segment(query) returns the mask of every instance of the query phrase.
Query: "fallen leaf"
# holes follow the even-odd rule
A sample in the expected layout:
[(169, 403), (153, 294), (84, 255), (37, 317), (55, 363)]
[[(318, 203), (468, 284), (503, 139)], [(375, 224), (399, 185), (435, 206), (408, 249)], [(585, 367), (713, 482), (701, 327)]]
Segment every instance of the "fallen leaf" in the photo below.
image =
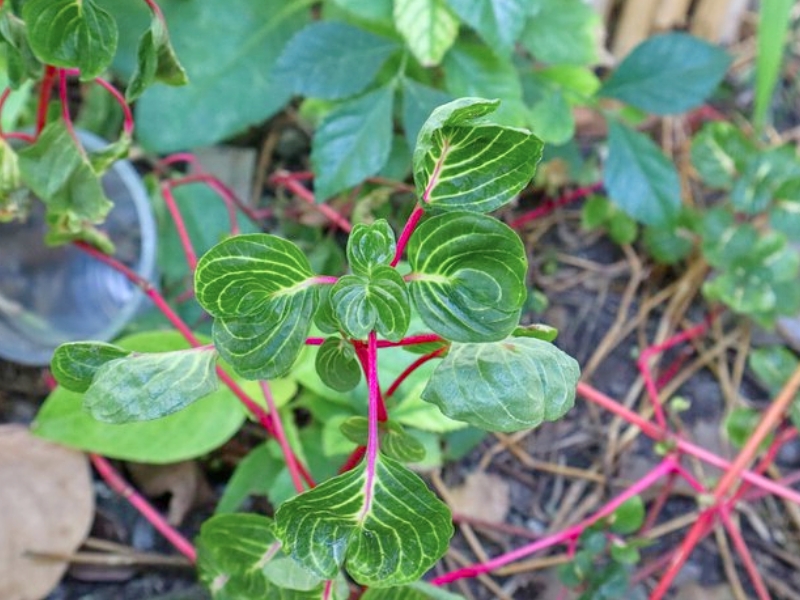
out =
[(25, 426), (3, 424), (0, 428), (0, 597), (4, 600), (38, 600), (45, 597), (57, 584), (68, 566), (67, 562), (35, 557), (29, 553), (69, 555), (75, 552), (88, 534), (94, 511), (94, 497), (88, 460), (82, 453), (52, 443), (33, 436)]
[(128, 470), (133, 480), (145, 495), (152, 498), (170, 493), (167, 521), (174, 526), (180, 525), (187, 514), (193, 507), (214, 500), (213, 493), (201, 469), (195, 461), (185, 461), (168, 465), (157, 465), (137, 463), (128, 463)]
[(463, 484), (450, 490), (448, 496), (454, 513), (493, 523), (503, 523), (510, 508), (510, 485), (499, 476), (481, 471), (468, 474)]

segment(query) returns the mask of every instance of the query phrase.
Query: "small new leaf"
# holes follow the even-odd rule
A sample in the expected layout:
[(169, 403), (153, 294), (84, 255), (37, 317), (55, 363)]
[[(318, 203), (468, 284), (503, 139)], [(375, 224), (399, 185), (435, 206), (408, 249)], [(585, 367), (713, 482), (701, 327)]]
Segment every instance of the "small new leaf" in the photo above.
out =
[(284, 551), (320, 577), (328, 579), (334, 577), (342, 566), (358, 583), (372, 587), (389, 587), (417, 581), (447, 550), (453, 529), (449, 510), (428, 488), (419, 477), (392, 459), (378, 455), (374, 477), (368, 480), (365, 463), (283, 503), (275, 515), (276, 533), (283, 544)]
[(125, 93), (126, 101), (130, 103), (137, 99), (147, 88), (157, 81), (170, 85), (179, 86), (188, 84), (188, 78), (172, 47), (166, 25), (158, 16), (154, 15), (149, 28), (140, 39), (137, 54), (137, 62)]
[(393, 258), (396, 250), (395, 233), (385, 219), (380, 219), (371, 224), (360, 223), (355, 225), (349, 236), (347, 246), (347, 253), (348, 263), (353, 272), (358, 275), (369, 276), (375, 266), (389, 264)]
[(339, 337), (328, 337), (318, 349), (315, 361), (315, 367), (323, 383), (337, 391), (344, 392), (351, 390), (358, 384), (361, 378), (361, 369), (353, 347), (351, 343)]
[[(389, 457), (403, 463), (413, 463), (422, 461), (426, 455), (425, 446), (412, 435), (406, 432), (398, 422), (393, 420), (388, 420), (379, 423), (379, 435), (381, 451)], [(368, 421), (365, 417), (354, 416), (345, 420), (340, 426), (342, 434), (351, 441), (361, 446), (366, 446), (368, 441)]]
[(84, 392), (88, 390), (97, 371), (104, 364), (112, 360), (127, 356), (132, 352), (114, 345), (98, 342), (73, 342), (60, 345), (56, 350), (51, 361), (51, 372), (56, 381), (66, 389), (77, 392)]
[(430, 207), (439, 210), (465, 210), (483, 213), (493, 211), (509, 202), (526, 186), (533, 176), (542, 154), (543, 142), (526, 130), (492, 124), (480, 118), (496, 110), (498, 101), (475, 98), (463, 98), (437, 108), (421, 128), (413, 157), (414, 179), (418, 196)]
[(510, 432), (535, 427), (545, 421), (555, 420), (563, 416), (574, 404), (575, 390), (580, 374), (578, 362), (551, 344), (534, 338), (510, 338), (501, 342), (489, 343), (452, 344), (450, 351), (437, 367), (422, 394), (423, 399), (438, 406), (447, 416), (490, 431)]
[(215, 370), (216, 353), (211, 347), (186, 350), (148, 354), (133, 354), (106, 362), (97, 369), (92, 383), (84, 395), (83, 407), (97, 420), (110, 423), (122, 423), (151, 420), (172, 414), (216, 390), (218, 382)]

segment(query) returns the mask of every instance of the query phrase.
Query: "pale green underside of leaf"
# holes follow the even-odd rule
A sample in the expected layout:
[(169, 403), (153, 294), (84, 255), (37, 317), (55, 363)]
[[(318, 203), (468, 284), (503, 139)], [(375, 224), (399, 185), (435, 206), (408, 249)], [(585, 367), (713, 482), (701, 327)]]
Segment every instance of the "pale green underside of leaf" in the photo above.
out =
[(504, 224), (493, 218), (475, 213), (453, 212), (432, 217), (422, 223), (411, 237), (408, 247), (408, 257), (412, 272), (409, 283), (411, 296), (421, 317), (432, 330), (448, 340), (467, 342), (500, 340), (509, 335), (518, 324), (521, 309), (527, 297), (525, 282), (527, 263), (524, 247), (516, 234)]
[(438, 65), (444, 55), (454, 42), (458, 34), (459, 21), (446, 4), (444, 0), (394, 0), (394, 14), (395, 26), (404, 38), (411, 51), (421, 64), (429, 67)]
[(371, 498), (368, 507), (366, 493), (367, 475), (364, 461), (353, 470), (329, 480), (281, 505), (276, 515), (276, 531), (289, 555), (324, 579), (333, 577), (342, 565), (358, 583), (372, 587), (388, 587), (416, 581), (445, 553), (453, 532), (450, 513), (446, 506), (434, 496), (418, 476), (390, 458), (378, 456)]
[(446, 416), (491, 431), (513, 432), (538, 426), (544, 421), (551, 421), (562, 417), (574, 404), (575, 390), (580, 374), (578, 362), (551, 344), (534, 338), (510, 338), (501, 342), (468, 344), (453, 343), (445, 359), (438, 365), (422, 395), (423, 399), (438, 406)]

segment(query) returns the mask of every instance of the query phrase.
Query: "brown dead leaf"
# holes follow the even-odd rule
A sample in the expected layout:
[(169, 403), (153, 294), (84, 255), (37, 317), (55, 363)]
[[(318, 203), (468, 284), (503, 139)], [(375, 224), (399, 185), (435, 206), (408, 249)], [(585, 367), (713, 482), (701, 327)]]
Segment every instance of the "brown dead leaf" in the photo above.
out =
[(448, 495), (451, 503), (451, 507), (454, 513), (493, 523), (503, 523), (510, 508), (510, 489), (508, 483), (499, 476), (481, 471), (468, 474), (463, 484), (450, 490)]
[(147, 497), (157, 497), (167, 493), (171, 494), (167, 518), (169, 523), (174, 526), (180, 525), (188, 512), (195, 506), (213, 500), (213, 493), (202, 471), (196, 461), (186, 461), (178, 463), (165, 465), (156, 465), (136, 463), (128, 463), (128, 470), (133, 480)]
[(32, 557), (29, 553), (41, 553), (70, 555), (78, 548), (88, 533), (94, 512), (94, 497), (88, 460), (82, 453), (56, 445), (31, 435), (27, 428), (16, 425), (2, 425), (0, 429), (0, 597), (4, 600), (38, 600), (45, 597), (58, 582), (68, 566), (66, 562)]

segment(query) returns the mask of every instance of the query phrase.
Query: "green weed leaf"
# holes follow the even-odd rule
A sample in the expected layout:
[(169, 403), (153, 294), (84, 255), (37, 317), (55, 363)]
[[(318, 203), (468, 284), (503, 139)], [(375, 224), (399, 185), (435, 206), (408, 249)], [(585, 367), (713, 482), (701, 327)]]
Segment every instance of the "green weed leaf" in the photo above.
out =
[(72, 391), (79, 392), (84, 392), (88, 390), (99, 368), (109, 361), (128, 356), (130, 351), (111, 344), (99, 342), (73, 342), (60, 345), (55, 351), (51, 363), (51, 372), (59, 384)]
[(136, 68), (129, 82), (125, 93), (126, 101), (130, 103), (139, 98), (145, 90), (157, 81), (174, 86), (180, 86), (188, 83), (188, 78), (173, 49), (166, 26), (161, 19), (154, 15), (151, 21), (150, 27), (140, 38), (137, 54), (137, 63)]
[(437, 108), (422, 127), (413, 156), (415, 185), (418, 195), (434, 209), (445, 210), (468, 210), (478, 212), (490, 212), (507, 203), (528, 184), (534, 173), (542, 152), (543, 144), (537, 137), (524, 130), (490, 124), (477, 120), (497, 108), (499, 102), (475, 98), (463, 98)]
[[(402, 463), (415, 463), (424, 460), (426, 453), (425, 446), (412, 435), (406, 432), (400, 424), (394, 420), (379, 422), (379, 435), (381, 451), (387, 456)], [(361, 446), (366, 446), (368, 442), (368, 421), (365, 417), (355, 416), (346, 419), (340, 426), (341, 433), (351, 441)]]
[(795, 241), (800, 240), (800, 178), (787, 181), (775, 192), (775, 201), (774, 205), (769, 212), (769, 217), (770, 225), (777, 231), (784, 233), (790, 240)]
[(759, 152), (754, 152), (743, 168), (741, 175), (734, 183), (730, 197), (732, 204), (736, 210), (752, 215), (764, 211), (771, 203), (782, 186), (791, 180), (800, 177), (800, 164), (794, 145), (787, 144)]
[(512, 51), (515, 44), (524, 27), (529, 9), (527, 0), (487, 0), (483, 2), (475, 2), (471, 0), (447, 0), (448, 4), (461, 19), (476, 31), (486, 42), (489, 47), (497, 50), (499, 54), (509, 55)]
[(410, 148), (415, 148), (418, 135), (427, 118), (435, 108), (453, 99), (447, 94), (434, 88), (429, 87), (409, 78), (402, 78), (402, 93), (403, 125), (407, 141)]
[(361, 381), (361, 369), (353, 347), (350, 342), (339, 337), (328, 337), (318, 349), (315, 360), (315, 366), (321, 380), (327, 385), (337, 391), (345, 392), (354, 388)]
[(643, 526), (646, 514), (644, 503), (640, 495), (635, 495), (628, 499), (618, 507), (610, 517), (611, 530), (615, 533), (622, 535), (631, 534), (635, 533)]
[(416, 581), (445, 553), (453, 532), (449, 510), (427, 487), (419, 477), (392, 459), (379, 455), (373, 478), (368, 478), (365, 463), (283, 503), (275, 515), (276, 531), (286, 553), (322, 578), (334, 577), (342, 565), (358, 583), (372, 587), (388, 587)]
[(22, 8), (22, 16), (26, 24), (31, 47), (39, 60), (44, 63), (66, 68), (80, 68), (82, 80), (90, 80), (102, 74), (110, 64), (116, 52), (118, 33), (116, 22), (111, 15), (99, 7), (91, 0), (26, 0)]
[(392, 117), (394, 89), (391, 84), (340, 104), (327, 115), (315, 132), (311, 159), (315, 174), (315, 193), (317, 201), (321, 202), (339, 192), (359, 183), (380, 170), (389, 158), (392, 140)]
[(355, 225), (348, 238), (347, 249), (348, 264), (355, 274), (369, 276), (375, 266), (382, 265), (388, 265), (394, 257), (396, 246), (395, 233), (385, 219), (379, 219), (371, 224), (360, 223)]
[(446, 339), (462, 342), (496, 341), (508, 337), (518, 324), (521, 309), (527, 297), (525, 278), (527, 271), (527, 261), (524, 248), (518, 236), (504, 224), (493, 218), (475, 213), (453, 212), (432, 217), (421, 224), (412, 235), (408, 247), (408, 257), (412, 272), (408, 278), (411, 296), (418, 311), (426, 325)]
[(10, 7), (10, 3), (6, 3), (0, 9), (0, 35), (6, 43), (6, 66), (10, 88), (17, 90), (26, 80), (38, 78), (41, 73), (42, 66), (30, 46), (26, 24), (15, 15)]
[(534, 3), (535, 7), (520, 38), (523, 45), (540, 61), (552, 64), (586, 65), (595, 63), (597, 58), (598, 38), (600, 31), (601, 21), (596, 11), (590, 6), (580, 0), (542, 0)]
[(371, 276), (347, 275), (340, 278), (331, 291), (331, 300), (337, 318), (343, 330), (351, 337), (364, 340), (373, 329), (388, 340), (399, 341), (407, 330), (410, 323), (410, 303), (406, 283), (396, 269), (385, 265), (373, 267)]
[(618, 99), (645, 111), (662, 115), (685, 112), (702, 104), (713, 92), (727, 71), (731, 58), (723, 49), (685, 33), (670, 33), (652, 37), (635, 48), (620, 64), (606, 81), (600, 91), (601, 96)]
[(448, 417), (466, 422), (486, 430), (510, 432), (535, 427), (545, 421), (555, 420), (563, 416), (573, 405), (580, 372), (575, 360), (551, 344), (534, 338), (510, 338), (500, 342), (486, 343), (452, 344), (449, 353), (437, 367), (422, 394), (423, 399), (438, 406)]
[(732, 187), (737, 176), (743, 172), (747, 163), (757, 153), (757, 147), (739, 128), (732, 124), (723, 122), (713, 122), (705, 125), (694, 137), (691, 144), (691, 158), (692, 164), (706, 184), (713, 187), (728, 189)]
[(629, 216), (645, 224), (660, 227), (667, 226), (676, 220), (681, 206), (680, 185), (677, 173), (674, 166), (651, 140), (643, 134), (612, 120), (609, 124), (609, 151), (604, 174), (604, 185), (609, 195)]
[(322, 21), (314, 23), (304, 28), (289, 41), (276, 64), (273, 76), (282, 85), (288, 85), (293, 92), (304, 96), (334, 100), (344, 98), (361, 92), (369, 86), (384, 63), (401, 46), (396, 41), (368, 32), (360, 28), (343, 23)]
[(438, 65), (447, 51), (455, 41), (458, 34), (459, 22), (444, 0), (394, 0), (394, 14), (395, 26), (405, 40), (412, 53), (423, 66), (430, 67)]

